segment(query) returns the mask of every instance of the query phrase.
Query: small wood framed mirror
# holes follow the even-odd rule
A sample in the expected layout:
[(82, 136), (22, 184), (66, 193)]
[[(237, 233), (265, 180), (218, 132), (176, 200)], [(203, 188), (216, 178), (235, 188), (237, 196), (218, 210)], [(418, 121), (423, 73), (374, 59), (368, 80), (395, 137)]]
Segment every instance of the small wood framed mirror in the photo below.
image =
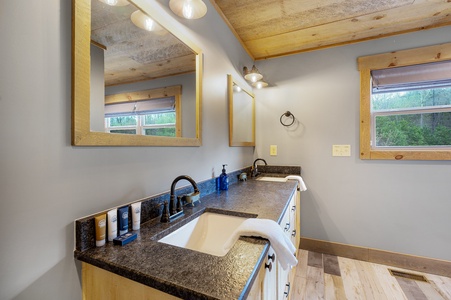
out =
[(255, 146), (255, 98), (254, 94), (246, 90), (236, 82), (233, 79), (231, 75), (227, 75), (228, 85), (229, 116), (229, 146)]

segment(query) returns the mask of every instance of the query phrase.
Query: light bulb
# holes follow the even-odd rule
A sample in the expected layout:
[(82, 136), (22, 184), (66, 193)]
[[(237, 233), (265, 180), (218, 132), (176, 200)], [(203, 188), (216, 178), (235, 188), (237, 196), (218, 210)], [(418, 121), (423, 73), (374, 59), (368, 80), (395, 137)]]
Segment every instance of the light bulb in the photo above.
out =
[(125, 6), (129, 4), (130, 3), (126, 0), (99, 0), (102, 2), (108, 5), (113, 6)]
[(157, 23), (152, 19), (141, 11), (137, 10), (137, 11), (133, 12), (131, 16), (131, 19), (133, 23), (134, 24), (138, 27), (145, 30), (150, 31), (160, 31), (164, 29)]
[(202, 17), (206, 14), (207, 10), (205, 3), (201, 0), (170, 0), (169, 3), (170, 9), (177, 15), (184, 18), (189, 19), (197, 19)]
[(267, 83), (263, 81), (257, 81), (259, 82), (254, 82), (252, 85), (258, 89), (264, 88), (264, 87), (268, 86), (268, 83)]
[(193, 16), (193, 10), (192, 1), (190, 0), (186, 0), (183, 5), (183, 16), (188, 19), (191, 19)]

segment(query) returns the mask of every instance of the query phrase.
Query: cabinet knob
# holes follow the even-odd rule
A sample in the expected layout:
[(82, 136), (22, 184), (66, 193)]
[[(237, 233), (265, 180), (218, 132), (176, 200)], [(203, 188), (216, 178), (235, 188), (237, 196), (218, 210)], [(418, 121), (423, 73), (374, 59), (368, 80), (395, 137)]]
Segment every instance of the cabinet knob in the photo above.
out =
[(292, 206), (292, 211), (295, 211), (296, 209), (296, 205)]
[(270, 261), (269, 264), (266, 264), (265, 262), (265, 269), (266, 267), (269, 271), (270, 273), (272, 270), (272, 264)]
[(290, 222), (286, 223), (286, 225), (284, 229), (284, 231), (288, 231), (290, 228), (290, 223), (288, 223)]
[(292, 237), (295, 237), (296, 235), (296, 229), (292, 231)]
[(290, 288), (291, 286), (289, 282), (284, 286), (288, 289), (284, 292), (285, 297), (288, 298), (290, 292)]
[(271, 254), (273, 255), (268, 255), (268, 259), (273, 261), (274, 263), (275, 259), (275, 253)]

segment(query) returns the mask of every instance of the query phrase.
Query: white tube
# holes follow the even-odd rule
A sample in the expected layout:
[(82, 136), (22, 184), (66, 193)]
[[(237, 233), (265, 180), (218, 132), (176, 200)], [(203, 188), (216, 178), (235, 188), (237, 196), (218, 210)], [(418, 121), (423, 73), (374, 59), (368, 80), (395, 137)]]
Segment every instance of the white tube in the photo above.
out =
[(131, 203), (132, 213), (132, 229), (135, 230), (139, 230), (140, 228), (141, 207), (141, 202)]
[(117, 237), (117, 209), (114, 209), (107, 212), (108, 226), (108, 241), (113, 241), (113, 239)]

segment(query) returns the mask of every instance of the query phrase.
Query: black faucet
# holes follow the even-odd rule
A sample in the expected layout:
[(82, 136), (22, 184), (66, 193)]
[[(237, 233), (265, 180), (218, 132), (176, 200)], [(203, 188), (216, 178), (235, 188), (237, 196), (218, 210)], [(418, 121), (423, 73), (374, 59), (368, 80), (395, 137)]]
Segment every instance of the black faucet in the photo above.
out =
[[(160, 222), (166, 223), (173, 219), (182, 215), (183, 213), (181, 201), (182, 197), (191, 196), (199, 196), (200, 192), (196, 183), (190, 176), (185, 175), (181, 175), (174, 179), (171, 185), (170, 196), (169, 209), (167, 206), (167, 202), (165, 202)], [(194, 193), (191, 195), (184, 195), (177, 198), (177, 203), (176, 200), (175, 191), (175, 187), (178, 181), (182, 180), (184, 179), (190, 182), (194, 189)]]
[(266, 167), (267, 163), (264, 159), (260, 158), (258, 158), (254, 160), (252, 170), (251, 177), (256, 177), (261, 173), (258, 173), (257, 164), (256, 166), (257, 161), (263, 161), (265, 164)]

